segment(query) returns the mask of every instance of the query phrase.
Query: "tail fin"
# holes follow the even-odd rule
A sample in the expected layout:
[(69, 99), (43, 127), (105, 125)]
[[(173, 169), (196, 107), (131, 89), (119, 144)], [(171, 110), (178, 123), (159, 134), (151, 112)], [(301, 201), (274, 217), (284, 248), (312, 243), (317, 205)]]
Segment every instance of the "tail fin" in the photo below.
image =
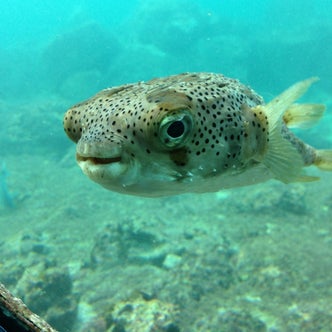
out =
[(316, 153), (316, 157), (314, 163), (314, 165), (318, 167), (320, 169), (326, 171), (332, 171), (332, 150), (317, 150)]
[(314, 125), (319, 121), (323, 114), (325, 110), (325, 105), (321, 104), (292, 104), (286, 111), (283, 116), (283, 119), (287, 127), (291, 128), (296, 127), (305, 129), (310, 127)]

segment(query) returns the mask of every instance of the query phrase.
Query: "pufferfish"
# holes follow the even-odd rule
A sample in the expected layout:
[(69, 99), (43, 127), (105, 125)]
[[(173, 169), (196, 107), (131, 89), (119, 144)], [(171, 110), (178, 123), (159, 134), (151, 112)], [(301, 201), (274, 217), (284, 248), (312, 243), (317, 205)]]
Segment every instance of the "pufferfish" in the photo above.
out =
[(317, 78), (310, 78), (295, 84), (265, 105), (263, 99), (255, 91), (236, 80), (220, 74), (208, 73), (184, 73), (176, 75), (133, 84), (127, 84), (103, 90), (91, 98), (74, 106), (67, 111), (64, 117), (64, 129), (69, 138), (76, 143), (76, 159), (83, 172), (92, 180), (110, 190), (128, 194), (153, 197), (187, 193), (215, 192), (227, 188), (250, 185), (274, 179), (287, 183), (302, 181), (314, 181), (316, 177), (306, 175), (303, 170), (306, 166), (314, 165), (323, 170), (332, 171), (332, 150), (317, 150), (296, 137), (287, 127), (305, 126), (317, 121), (323, 114), (325, 107), (320, 104), (298, 104), (294, 103)]

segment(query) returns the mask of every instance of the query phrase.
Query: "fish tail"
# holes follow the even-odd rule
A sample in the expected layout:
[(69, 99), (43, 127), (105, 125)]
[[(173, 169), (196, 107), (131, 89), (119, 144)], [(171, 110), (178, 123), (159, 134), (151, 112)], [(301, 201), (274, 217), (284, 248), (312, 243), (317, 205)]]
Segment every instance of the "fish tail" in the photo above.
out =
[(316, 157), (314, 161), (314, 165), (316, 166), (320, 169), (326, 171), (332, 171), (332, 150), (316, 150)]
[[(267, 152), (264, 156), (262, 161), (265, 165), (273, 173), (275, 178), (285, 183), (302, 181), (311, 181), (316, 180), (316, 178), (304, 175), (302, 170), (305, 165), (302, 155), (291, 142), (284, 137), (283, 130), (285, 123), (283, 117), (286, 114), (287, 119), (287, 110), (292, 109), (292, 106), (296, 100), (304, 94), (313, 82), (317, 81), (317, 77), (313, 77), (295, 84), (289, 88), (266, 105), (262, 107), (269, 121), (269, 139)], [(308, 118), (317, 119), (322, 114), (323, 110), (321, 107), (308, 107), (312, 110), (309, 113), (317, 115), (311, 115), (306, 118), (297, 116), (293, 122), (309, 122)], [(293, 113), (288, 113), (289, 122), (291, 122), (290, 118), (290, 114), (299, 114), (299, 109), (293, 105)], [(322, 160), (327, 159), (324, 156)]]
[(324, 113), (325, 109), (325, 105), (321, 104), (292, 104), (285, 112), (283, 116), (283, 120), (287, 127), (292, 128), (300, 128), (304, 129), (309, 128), (317, 123), (320, 119)]

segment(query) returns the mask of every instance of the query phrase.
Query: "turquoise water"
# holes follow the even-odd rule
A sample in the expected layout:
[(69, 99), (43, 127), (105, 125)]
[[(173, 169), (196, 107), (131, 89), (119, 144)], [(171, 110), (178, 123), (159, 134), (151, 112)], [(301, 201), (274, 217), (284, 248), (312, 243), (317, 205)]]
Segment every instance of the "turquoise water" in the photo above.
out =
[(332, 21), (332, 2), (327, 0), (276, 1), (129, 1), (104, 3), (88, 1), (42, 1), (3, 0), (0, 5), (0, 144), (2, 172), (0, 178), (0, 282), (59, 331), (85, 332), (90, 331), (169, 331), (270, 331), (332, 331), (332, 224), (332, 174), (311, 170), (322, 181), (285, 185), (276, 181), (211, 194), (189, 195), (150, 199), (122, 195), (108, 191), (91, 182), (82, 174), (75, 161), (75, 148), (63, 132), (62, 123), (63, 114), (71, 105), (91, 96), (103, 88), (188, 71), (205, 71), (222, 73), (248, 84), (268, 101), (293, 83), (311, 76), (321, 77), (301, 101), (326, 104), (327, 112), (316, 127), (295, 132), (305, 141), (319, 148), (332, 148)]

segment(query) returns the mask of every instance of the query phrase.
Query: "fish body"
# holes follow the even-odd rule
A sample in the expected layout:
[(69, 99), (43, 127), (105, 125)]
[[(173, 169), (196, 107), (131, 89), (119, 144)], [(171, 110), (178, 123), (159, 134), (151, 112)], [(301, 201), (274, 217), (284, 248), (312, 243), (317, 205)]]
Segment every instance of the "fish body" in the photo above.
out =
[(140, 82), (103, 90), (88, 100), (74, 106), (67, 111), (64, 118), (64, 129), (68, 136), (77, 144), (76, 159), (83, 172), (92, 180), (112, 191), (143, 196), (162, 196), (193, 192), (212, 192), (227, 188), (254, 184), (274, 178), (284, 182), (309, 181), (316, 179), (303, 174), (302, 169), (306, 166), (315, 165), (326, 170), (332, 170), (332, 154), (330, 150), (317, 150), (298, 139), (287, 127), (314, 122), (323, 114), (324, 106), (315, 104), (293, 104), (316, 79), (314, 78), (299, 82), (265, 105), (263, 99), (255, 91), (236, 80), (219, 74), (207, 73), (185, 73), (177, 75)]

